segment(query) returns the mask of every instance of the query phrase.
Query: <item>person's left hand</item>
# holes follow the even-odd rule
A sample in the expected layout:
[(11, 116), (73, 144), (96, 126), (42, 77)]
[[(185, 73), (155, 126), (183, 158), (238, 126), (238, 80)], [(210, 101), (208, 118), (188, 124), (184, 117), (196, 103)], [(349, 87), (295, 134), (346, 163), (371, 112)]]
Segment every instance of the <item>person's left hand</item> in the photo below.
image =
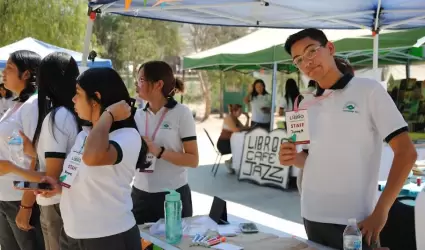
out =
[(31, 140), (25, 135), (23, 131), (19, 131), (19, 133), (23, 140), (23, 149), (25, 154), (33, 158), (35, 158), (37, 157), (37, 153), (35, 147), (33, 145)]
[(14, 163), (13, 165), (10, 161), (6, 160), (0, 160), (0, 176), (8, 174), (8, 173), (13, 172), (14, 168), (15, 168)]
[(161, 149), (149, 138), (145, 136), (146, 137), (142, 137), (145, 141), (148, 147), (148, 152), (153, 154), (154, 156), (158, 156), (158, 153), (159, 155)]
[(388, 212), (379, 210), (374, 210), (374, 212), (368, 217), (364, 220), (359, 223), (358, 225), (366, 242), (369, 246), (374, 243), (379, 241), (380, 232), (381, 232), (385, 225), (387, 221), (388, 217)]
[(31, 218), (32, 212), (32, 208), (20, 208), (16, 217), (15, 221), (18, 228), (24, 231), (28, 231), (34, 228), (34, 227), (29, 224)]

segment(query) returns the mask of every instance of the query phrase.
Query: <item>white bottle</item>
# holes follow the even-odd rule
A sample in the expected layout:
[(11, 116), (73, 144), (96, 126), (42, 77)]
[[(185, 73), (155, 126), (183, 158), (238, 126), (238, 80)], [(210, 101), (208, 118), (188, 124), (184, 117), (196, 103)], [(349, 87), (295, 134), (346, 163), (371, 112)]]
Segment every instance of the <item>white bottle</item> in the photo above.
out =
[(343, 233), (343, 240), (344, 250), (361, 250), (362, 248), (362, 236), (361, 232), (358, 227), (356, 219), (348, 219), (348, 224)]
[(18, 130), (14, 130), (11, 135), (8, 142), (9, 152), (11, 162), (18, 166), (23, 168), (25, 159), (23, 149), (23, 140), (21, 136), (20, 135)]

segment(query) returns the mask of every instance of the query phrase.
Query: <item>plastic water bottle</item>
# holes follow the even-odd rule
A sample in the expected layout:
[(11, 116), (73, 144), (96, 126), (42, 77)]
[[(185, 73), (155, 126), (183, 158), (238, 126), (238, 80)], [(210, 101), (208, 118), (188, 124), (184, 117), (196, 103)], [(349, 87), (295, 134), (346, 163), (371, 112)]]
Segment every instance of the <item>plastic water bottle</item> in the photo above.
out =
[(168, 190), (169, 194), (166, 195), (164, 204), (165, 218), (165, 224), (166, 242), (170, 244), (178, 244), (181, 242), (183, 233), (182, 228), (182, 205), (180, 193), (173, 190)]
[(18, 130), (14, 130), (11, 135), (8, 142), (9, 152), (11, 162), (20, 167), (24, 167), (24, 161), (25, 159), (23, 149), (23, 140), (21, 136), (20, 135)]
[(362, 248), (362, 236), (361, 232), (358, 227), (356, 219), (348, 219), (348, 224), (343, 233), (343, 240), (344, 250), (361, 250)]

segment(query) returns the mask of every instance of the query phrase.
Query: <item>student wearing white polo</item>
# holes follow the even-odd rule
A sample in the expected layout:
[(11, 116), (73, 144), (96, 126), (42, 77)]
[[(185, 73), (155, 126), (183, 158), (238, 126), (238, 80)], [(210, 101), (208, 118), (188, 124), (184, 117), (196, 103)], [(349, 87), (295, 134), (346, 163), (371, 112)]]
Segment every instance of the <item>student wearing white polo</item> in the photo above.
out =
[(251, 105), (251, 110), (252, 114), (251, 121), (251, 126), (252, 128), (256, 127), (260, 127), (266, 129), (267, 131), (270, 130), (271, 112), (272, 100), (271, 95), (267, 92), (266, 87), (264, 81), (260, 79), (256, 79), (250, 88), (249, 93), (244, 99), (244, 102)]
[[(17, 97), (15, 105), (4, 115), (0, 121), (0, 157), (1, 161), (0, 165), (8, 165), (10, 158), (8, 139), (16, 129), (21, 130), (31, 138), (34, 134), (36, 127), (38, 115), (37, 108), (36, 81), (36, 73), (41, 60), (40, 56), (32, 51), (20, 50), (11, 54), (7, 62), (6, 67), (3, 73), (3, 82), (6, 88), (15, 93)], [(0, 170), (1, 175), (0, 178), (0, 243), (1, 249), (14, 250), (34, 250), (43, 249), (44, 247), (39, 219), (39, 210), (37, 205), (34, 205), (35, 199), (33, 192), (25, 192), (17, 190), (13, 188), (13, 181), (23, 179), (5, 170), (4, 172)], [(30, 159), (26, 159), (24, 167), (29, 169), (34, 167), (31, 163)]]
[[(342, 236), (345, 226), (350, 218), (356, 218), (364, 236), (363, 249), (369, 249), (370, 245), (378, 241), (380, 233), (386, 222), (389, 210), (397, 197), (416, 159), (416, 151), (407, 133), (407, 125), (391, 98), (379, 82), (369, 79), (358, 78), (348, 74), (342, 74), (338, 69), (334, 58), (335, 48), (322, 31), (315, 29), (306, 29), (290, 36), (285, 45), (286, 50), (291, 54), (295, 65), (310, 78), (316, 81), (325, 91), (322, 99), (309, 106), (307, 111), (310, 143), (308, 151), (297, 153), (293, 143), (282, 143), (280, 153), (280, 163), (287, 166), (293, 165), (304, 169), (302, 185), (301, 210), (308, 238), (313, 241), (337, 249), (342, 249)], [(382, 146), (384, 139), (394, 151), (394, 160), (385, 189), (377, 202), (376, 198)]]
[(54, 192), (45, 192), (45, 197), (61, 191), (60, 210), (62, 215), (67, 241), (61, 243), (61, 250), (141, 250), (140, 235), (132, 211), (131, 189), (130, 185), (136, 169), (137, 162), (146, 163), (146, 146), (141, 150), (142, 141), (136, 128), (134, 117), (135, 108), (130, 108), (131, 99), (124, 83), (116, 71), (109, 68), (93, 68), (85, 71), (77, 79), (76, 95), (73, 99), (76, 111), (80, 119), (90, 122), (93, 126), (84, 128), (78, 135), (70, 153), (66, 158), (60, 178), (62, 188), (60, 189), (56, 181), (51, 178), (45, 178), (56, 187)]
[[(75, 90), (76, 80), (79, 74), (78, 66), (75, 60), (68, 54), (61, 52), (56, 52), (48, 55), (43, 59), (40, 65), (37, 76), (38, 90), (38, 120), (33, 139), (25, 138), (26, 153), (32, 157), (38, 159), (38, 167), (37, 171), (23, 169), (12, 164), (0, 166), (0, 170), (4, 171), (4, 167), (9, 167), (9, 171), (21, 176), (27, 180), (33, 182), (40, 182), (44, 175), (49, 176), (57, 180), (62, 170), (65, 158), (74, 144), (79, 129), (72, 99), (75, 94)], [(40, 206), (41, 214), (40, 218), (46, 250), (60, 250), (60, 236), (63, 226), (59, 205), (60, 196), (56, 196), (51, 198), (45, 198), (39, 195), (37, 195), (37, 202)]]
[(173, 98), (175, 91), (183, 91), (183, 83), (174, 77), (172, 69), (165, 61), (152, 61), (144, 64), (140, 67), (138, 75), (140, 97), (146, 101), (146, 107), (137, 111), (135, 118), (140, 134), (146, 140), (151, 154), (148, 158), (153, 162), (151, 167), (147, 169), (141, 169), (136, 173), (132, 195), (134, 206), (133, 210), (137, 223), (155, 222), (164, 217), (164, 203), (167, 189), (175, 190), (180, 193), (183, 206), (182, 216), (187, 217), (192, 216), (192, 205), (191, 192), (188, 183), (187, 169), (198, 167), (198, 153), (195, 124), (191, 111), (187, 106), (177, 103)]

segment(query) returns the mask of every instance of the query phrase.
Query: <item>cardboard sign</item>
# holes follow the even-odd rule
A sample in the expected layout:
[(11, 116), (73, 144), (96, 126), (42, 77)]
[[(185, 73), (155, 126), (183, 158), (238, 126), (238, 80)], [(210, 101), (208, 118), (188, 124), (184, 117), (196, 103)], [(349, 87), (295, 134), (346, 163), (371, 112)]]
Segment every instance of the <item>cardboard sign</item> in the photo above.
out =
[(296, 144), (308, 144), (310, 141), (308, 123), (308, 114), (307, 110), (300, 110), (296, 111), (286, 112), (286, 119), (288, 135), (290, 136), (292, 141)]
[(245, 135), (243, 151), (239, 175), (239, 180), (250, 180), (255, 182), (260, 185), (265, 185), (276, 186), (285, 189), (287, 188), (290, 167), (286, 166), (280, 165), (279, 160), (279, 152), (281, 143), (286, 142), (287, 135), (284, 130), (278, 129), (268, 132), (260, 127), (249, 132)]

